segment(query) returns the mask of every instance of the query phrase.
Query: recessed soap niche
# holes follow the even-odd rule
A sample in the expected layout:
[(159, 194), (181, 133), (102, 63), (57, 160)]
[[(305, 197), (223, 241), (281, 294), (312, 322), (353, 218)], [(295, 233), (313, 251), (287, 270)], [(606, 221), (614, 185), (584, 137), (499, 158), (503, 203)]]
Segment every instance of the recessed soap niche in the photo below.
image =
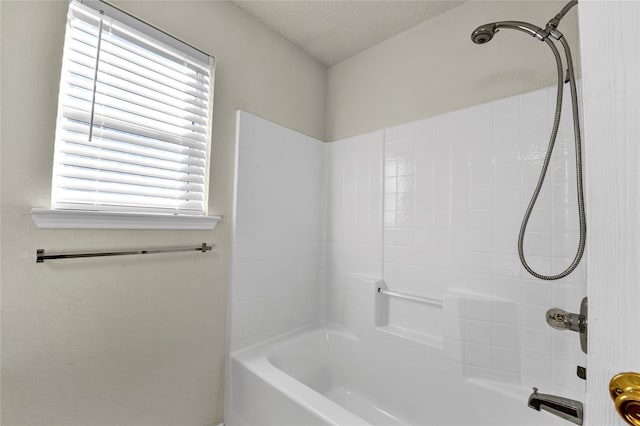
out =
[(433, 346), (442, 347), (443, 301), (401, 291), (392, 290), (388, 288), (384, 280), (379, 280), (374, 284), (375, 312), (375, 325), (381, 331), (389, 333)]

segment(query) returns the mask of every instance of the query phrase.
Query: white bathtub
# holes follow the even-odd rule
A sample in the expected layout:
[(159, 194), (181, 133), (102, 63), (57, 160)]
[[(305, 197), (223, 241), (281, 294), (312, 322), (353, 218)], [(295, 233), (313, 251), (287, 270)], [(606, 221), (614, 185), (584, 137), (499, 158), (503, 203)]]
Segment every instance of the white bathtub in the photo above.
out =
[(417, 352), (415, 344), (384, 333), (375, 332), (361, 341), (347, 332), (331, 325), (320, 325), (291, 333), (268, 342), (233, 354), (230, 361), (230, 393), (224, 422), (228, 426), (395, 425), (523, 426), (536, 425), (543, 426), (568, 424), (546, 412), (537, 412), (527, 407), (527, 400), (530, 390), (517, 386), (467, 379), (462, 376), (459, 365), (441, 356), (439, 348), (422, 344)]

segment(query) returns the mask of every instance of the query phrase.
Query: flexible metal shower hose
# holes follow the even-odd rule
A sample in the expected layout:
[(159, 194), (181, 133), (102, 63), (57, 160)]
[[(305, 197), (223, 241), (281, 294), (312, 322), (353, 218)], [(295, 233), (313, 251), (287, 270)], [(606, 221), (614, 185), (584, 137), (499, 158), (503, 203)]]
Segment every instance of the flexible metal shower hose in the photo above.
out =
[(544, 280), (555, 280), (565, 277), (576, 269), (584, 253), (586, 240), (586, 221), (584, 205), (582, 174), (582, 164), (581, 139), (575, 78), (570, 48), (564, 37), (559, 37), (565, 52), (567, 64), (567, 70), (570, 86), (572, 105), (574, 134), (575, 138), (576, 166), (577, 193), (579, 224), (579, 243), (575, 257), (569, 266), (563, 271), (554, 275), (543, 275), (533, 270), (528, 264), (524, 254), (524, 239), (528, 222), (544, 182), (556, 139), (561, 117), (563, 90), (563, 77), (562, 60), (554, 43), (548, 37), (544, 40), (550, 47), (556, 60), (558, 79), (555, 114), (551, 136), (538, 181), (522, 221), (518, 239), (518, 251), (521, 263), (528, 272), (535, 277)]

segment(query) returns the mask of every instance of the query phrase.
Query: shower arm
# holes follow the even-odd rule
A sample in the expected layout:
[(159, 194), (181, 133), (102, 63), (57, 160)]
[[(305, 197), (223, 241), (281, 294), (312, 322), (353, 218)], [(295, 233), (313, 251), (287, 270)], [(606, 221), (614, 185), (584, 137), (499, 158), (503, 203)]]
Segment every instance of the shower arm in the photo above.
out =
[(523, 32), (532, 36), (540, 41), (546, 41), (549, 36), (557, 40), (563, 39), (563, 35), (557, 28), (561, 20), (571, 8), (578, 4), (578, 0), (572, 0), (564, 6), (562, 10), (546, 23), (545, 29), (541, 28), (529, 23), (521, 21), (501, 21), (486, 25), (495, 33), (502, 28), (517, 30)]
[(572, 0), (564, 6), (562, 10), (553, 18), (549, 20), (546, 26), (547, 30), (550, 32), (552, 32), (548, 30), (551, 28), (555, 30), (558, 26), (561, 20), (571, 8), (578, 4), (578, 0)]

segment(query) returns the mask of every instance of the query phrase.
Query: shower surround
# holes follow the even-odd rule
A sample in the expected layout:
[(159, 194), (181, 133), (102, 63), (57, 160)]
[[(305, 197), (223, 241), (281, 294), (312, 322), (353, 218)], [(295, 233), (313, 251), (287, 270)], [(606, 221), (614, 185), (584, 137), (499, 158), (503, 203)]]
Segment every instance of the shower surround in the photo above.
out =
[[(542, 391), (584, 400), (585, 383), (575, 376), (576, 365), (586, 365), (576, 334), (551, 329), (544, 321), (544, 312), (553, 305), (573, 312), (586, 292), (586, 261), (570, 276), (552, 283), (530, 278), (519, 263), (516, 244), (519, 225), (544, 158), (555, 98), (553, 87), (326, 144), (243, 112), (239, 112), (235, 219), (229, 323), (229, 364), (226, 405), (227, 425), (241, 424), (232, 414), (245, 404), (243, 391), (250, 380), (246, 362), (259, 349), (268, 354), (265, 343), (285, 333), (315, 324), (331, 324), (344, 330), (373, 352), (391, 347), (402, 347), (388, 363), (418, 367), (422, 361), (441, 368), (431, 360), (435, 353), (465, 383), (497, 392), (515, 388), (513, 404), (526, 405), (527, 388), (539, 387)], [(534, 268), (545, 274), (561, 270), (571, 261), (578, 239), (571, 117), (563, 117), (548, 177), (528, 227), (524, 248)], [(376, 293), (378, 285), (393, 291), (434, 299), (440, 304), (427, 304)], [(553, 417), (527, 409), (532, 424), (549, 424)], [(371, 406), (385, 410), (385, 400), (370, 396)], [(419, 424), (441, 419), (412, 417)], [(497, 417), (495, 406), (486, 412)], [(394, 386), (385, 379), (379, 386)]]

